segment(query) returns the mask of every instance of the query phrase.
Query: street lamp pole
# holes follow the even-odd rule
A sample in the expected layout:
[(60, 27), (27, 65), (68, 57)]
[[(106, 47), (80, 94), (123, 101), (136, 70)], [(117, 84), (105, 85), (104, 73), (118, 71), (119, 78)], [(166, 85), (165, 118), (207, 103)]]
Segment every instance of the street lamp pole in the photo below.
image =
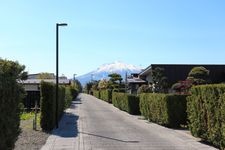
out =
[(58, 128), (58, 49), (59, 45), (58, 47), (59, 43), (58, 45), (59, 41), (58, 43), (59, 40), (58, 35), (59, 35), (58, 30), (59, 32), (59, 26), (67, 26), (67, 24), (65, 23), (56, 23), (56, 108), (55, 119), (56, 123), (55, 121), (56, 125), (56, 128)]
[(75, 81), (76, 80), (75, 77), (77, 74), (73, 74), (73, 80)]

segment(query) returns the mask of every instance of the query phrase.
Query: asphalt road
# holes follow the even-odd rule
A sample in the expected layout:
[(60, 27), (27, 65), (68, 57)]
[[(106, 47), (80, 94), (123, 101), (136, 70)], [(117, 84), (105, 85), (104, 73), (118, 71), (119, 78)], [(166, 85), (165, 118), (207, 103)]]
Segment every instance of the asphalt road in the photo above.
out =
[(98, 99), (92, 96), (84, 94), (80, 94), (77, 99), (67, 111), (61, 121), (58, 129), (54, 131), (52, 136), (50, 136), (46, 144), (41, 150), (54, 149), (60, 149), (93, 150), (164, 150), (199, 150), (199, 149), (203, 150), (216, 149), (209, 146), (201, 143), (196, 140), (199, 140), (193, 137), (185, 131), (169, 129), (147, 121), (143, 120), (141, 116), (136, 116), (130, 115), (125, 112), (119, 110), (112, 105)]

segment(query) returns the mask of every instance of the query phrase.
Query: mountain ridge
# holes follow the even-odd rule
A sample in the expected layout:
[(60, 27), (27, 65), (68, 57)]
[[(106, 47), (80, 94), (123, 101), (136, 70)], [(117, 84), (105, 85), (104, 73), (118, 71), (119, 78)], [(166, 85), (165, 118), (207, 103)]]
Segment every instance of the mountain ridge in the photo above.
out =
[(132, 73), (137, 73), (141, 72), (142, 68), (131, 64), (127, 64), (120, 61), (115, 61), (112, 63), (106, 63), (100, 66), (95, 70), (89, 72), (83, 75), (77, 77), (76, 79), (77, 79), (82, 83), (80, 84), (84, 85), (90, 81), (92, 80), (96, 80), (107, 79), (109, 74), (113, 73), (117, 73), (120, 74), (124, 79), (127, 72), (128, 75)]

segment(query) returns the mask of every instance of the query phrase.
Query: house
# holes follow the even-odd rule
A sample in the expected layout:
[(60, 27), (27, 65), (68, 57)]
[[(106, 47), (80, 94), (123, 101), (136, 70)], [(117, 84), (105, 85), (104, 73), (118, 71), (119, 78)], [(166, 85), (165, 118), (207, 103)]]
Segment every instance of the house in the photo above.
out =
[(144, 84), (148, 84), (147, 83), (146, 81), (139, 78), (138, 75), (139, 74), (131, 74), (131, 75), (127, 77), (127, 83), (128, 87), (127, 92), (131, 94), (137, 94), (137, 91), (140, 86)]
[[(37, 102), (38, 108), (40, 105), (40, 84), (42, 81), (47, 82), (56, 83), (56, 79), (55, 78), (49, 79), (37, 79), (39, 78), (39, 74), (29, 74), (27, 80), (18, 81), (23, 85), (23, 86), (26, 92), (26, 96), (23, 101), (24, 107), (29, 110), (35, 106), (35, 102)], [(70, 80), (63, 78), (59, 78), (58, 82), (60, 86), (61, 85), (70, 85)], [(54, 74), (52, 74), (52, 77), (54, 77)]]
[[(36, 74), (29, 74), (27, 78), (28, 79), (39, 79), (41, 74), (42, 73), (38, 73)], [(50, 78), (54, 79), (55, 77), (54, 73), (48, 73), (49, 78)]]
[(148, 82), (149, 83), (153, 83), (152, 74), (152, 70), (153, 70), (158, 67), (163, 68), (164, 70), (165, 75), (167, 78), (167, 82), (170, 84), (168, 85), (172, 85), (175, 83), (179, 81), (185, 80), (187, 77), (192, 68), (195, 67), (201, 66), (206, 68), (206, 69), (210, 71), (209, 76), (211, 83), (218, 83), (225, 82), (225, 65), (215, 65), (197, 64), (153, 64), (149, 66), (141, 72), (139, 74), (139, 78)]

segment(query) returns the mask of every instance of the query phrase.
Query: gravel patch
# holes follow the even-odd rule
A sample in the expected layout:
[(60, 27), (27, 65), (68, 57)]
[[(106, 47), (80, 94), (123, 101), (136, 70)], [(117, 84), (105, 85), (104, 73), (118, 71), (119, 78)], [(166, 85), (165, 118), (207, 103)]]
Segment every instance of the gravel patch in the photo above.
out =
[(41, 149), (41, 148), (45, 143), (50, 134), (42, 131), (39, 124), (37, 127), (37, 131), (33, 130), (33, 117), (32, 119), (26, 120), (21, 120), (20, 124), (21, 132), (19, 136), (17, 141), (16, 141), (14, 150), (37, 150)]

